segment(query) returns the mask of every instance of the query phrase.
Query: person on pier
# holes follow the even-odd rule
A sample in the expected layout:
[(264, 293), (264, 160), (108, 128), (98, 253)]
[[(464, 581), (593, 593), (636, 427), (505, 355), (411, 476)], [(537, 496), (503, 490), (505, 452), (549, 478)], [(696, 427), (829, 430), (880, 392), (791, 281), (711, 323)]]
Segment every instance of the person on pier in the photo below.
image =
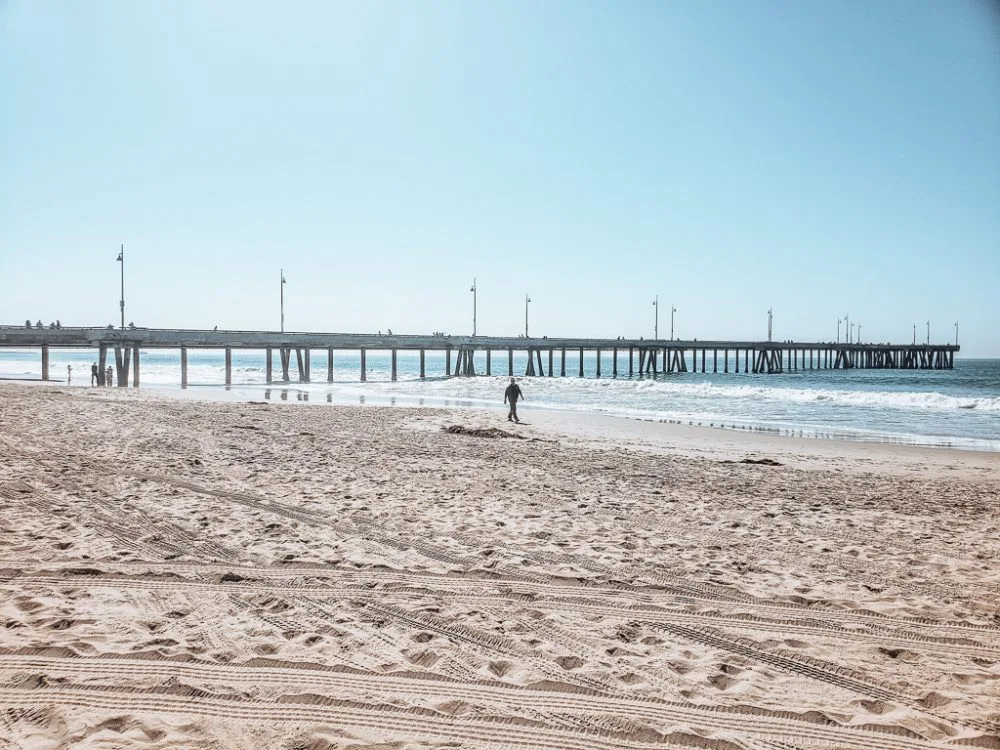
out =
[(520, 422), (517, 413), (517, 401), (523, 398), (523, 394), (516, 382), (514, 377), (510, 377), (510, 385), (505, 389), (504, 402), (509, 404), (508, 421)]

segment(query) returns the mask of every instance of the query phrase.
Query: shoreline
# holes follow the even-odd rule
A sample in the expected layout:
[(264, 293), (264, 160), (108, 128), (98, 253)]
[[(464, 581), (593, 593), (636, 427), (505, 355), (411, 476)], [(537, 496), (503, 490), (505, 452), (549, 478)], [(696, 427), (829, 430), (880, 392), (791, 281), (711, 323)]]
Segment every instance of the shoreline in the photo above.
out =
[[(553, 408), (533, 408), (530, 402), (523, 402), (524, 414), (548, 414), (568, 424), (596, 424), (608, 419), (607, 426), (623, 422), (662, 426), (661, 433), (689, 434), (701, 442), (709, 436), (717, 436), (717, 440), (727, 443), (740, 440), (739, 436), (751, 438), (775, 452), (788, 453), (784, 441), (805, 441), (806, 445), (817, 442), (817, 450), (803, 449), (806, 453), (837, 453), (837, 446), (845, 446), (843, 453), (863, 457), (870, 450), (886, 447), (955, 455), (968, 461), (971, 456), (994, 456), (998, 461), (985, 459), (982, 463), (1000, 467), (1000, 448), (978, 445), (957, 445), (911, 440), (922, 436), (900, 436), (898, 440), (847, 432), (840, 435), (802, 429), (694, 424), (684, 424), (678, 420)], [(487, 404), (466, 399), (444, 399), (379, 395), (316, 399), (314, 391), (287, 384), (267, 386), (192, 386), (186, 389), (149, 385), (138, 389), (98, 388), (87, 385), (68, 385), (62, 381), (0, 379), (0, 386), (48, 387), (69, 389), (70, 393), (112, 394), (116, 398), (159, 398), (174, 401), (217, 403), (260, 403), (302, 406), (353, 406), (369, 408), (438, 409), (493, 413), (506, 412), (506, 406)], [(653, 434), (649, 429), (638, 428), (637, 433), (648, 437)], [(263, 394), (272, 391), (282, 395), (274, 399)], [(953, 438), (956, 443), (973, 439)]]

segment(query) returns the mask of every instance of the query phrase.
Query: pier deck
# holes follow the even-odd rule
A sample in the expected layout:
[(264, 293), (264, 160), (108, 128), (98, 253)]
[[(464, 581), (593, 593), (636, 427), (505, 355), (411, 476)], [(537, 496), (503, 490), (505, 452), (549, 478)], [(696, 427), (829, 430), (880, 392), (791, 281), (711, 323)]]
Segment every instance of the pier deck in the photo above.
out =
[[(566, 351), (579, 353), (577, 376), (583, 377), (583, 353), (596, 352), (596, 377), (602, 377), (602, 352), (611, 353), (611, 376), (618, 377), (620, 361), (628, 352), (628, 376), (685, 372), (762, 373), (766, 374), (815, 369), (952, 369), (959, 345), (866, 343), (634, 339), (552, 338), (334, 333), (289, 333), (254, 331), (157, 329), (143, 328), (37, 328), (0, 326), (0, 347), (40, 348), (42, 379), (48, 379), (49, 348), (82, 348), (98, 350), (102, 386), (108, 353), (114, 352), (118, 386), (128, 385), (130, 368), (134, 387), (139, 385), (140, 349), (180, 349), (181, 387), (187, 386), (187, 349), (223, 349), (226, 354), (226, 385), (231, 385), (231, 358), (233, 349), (265, 350), (267, 382), (287, 382), (294, 351), (299, 382), (311, 382), (309, 351), (325, 349), (328, 355), (327, 381), (333, 382), (333, 351), (358, 351), (361, 357), (360, 380), (366, 380), (366, 353), (371, 350), (392, 352), (392, 379), (396, 379), (396, 354), (399, 350), (420, 352), (420, 377), (425, 377), (425, 351), (445, 351), (447, 375), (476, 375), (476, 352), (485, 353), (484, 373), (514, 375), (513, 351), (527, 351), (528, 359), (524, 376), (566, 376)], [(506, 367), (495, 368), (492, 354), (506, 351)], [(281, 373), (274, 378), (273, 351), (279, 352)]]

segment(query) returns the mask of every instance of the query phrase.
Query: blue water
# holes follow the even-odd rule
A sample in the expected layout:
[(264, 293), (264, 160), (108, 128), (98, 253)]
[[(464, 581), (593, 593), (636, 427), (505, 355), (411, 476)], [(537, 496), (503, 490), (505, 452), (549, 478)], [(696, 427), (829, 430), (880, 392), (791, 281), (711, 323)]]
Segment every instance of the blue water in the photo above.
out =
[[(761, 429), (785, 434), (1000, 451), (1000, 360), (956, 360), (954, 370), (803, 370), (776, 375), (689, 373), (628, 378), (628, 352), (619, 355), (619, 378), (613, 378), (610, 351), (602, 354), (602, 379), (596, 379), (596, 356), (584, 356), (585, 379), (577, 378), (579, 358), (567, 352), (566, 376), (525, 378), (521, 382), (528, 408), (536, 407), (747, 429)], [(334, 383), (327, 383), (326, 352), (312, 353), (312, 384), (299, 384), (293, 356), (290, 385), (267, 386), (263, 351), (233, 351), (233, 397), (318, 402), (474, 407), (500, 406), (507, 373), (507, 352), (493, 354), (493, 377), (446, 378), (444, 353), (426, 354), (427, 380), (420, 381), (417, 353), (399, 353), (397, 382), (390, 382), (391, 356), (370, 351), (367, 356), (368, 383), (359, 382), (360, 362), (357, 352), (334, 352)], [(224, 356), (222, 350), (189, 350), (189, 392), (212, 398), (224, 395)], [(178, 389), (181, 381), (178, 350), (150, 350), (141, 352), (141, 385), (148, 389)], [(88, 387), (93, 353), (76, 350), (53, 350), (50, 354), (50, 377), (65, 380), (67, 365), (73, 365), (73, 386)], [(41, 375), (39, 350), (0, 350), (0, 377), (36, 379)], [(522, 352), (514, 357), (514, 372), (520, 379), (526, 368), (526, 355)], [(485, 373), (485, 352), (476, 354), (477, 372)], [(275, 351), (274, 374), (280, 376), (279, 359)], [(558, 351), (553, 362), (558, 376), (560, 361)]]

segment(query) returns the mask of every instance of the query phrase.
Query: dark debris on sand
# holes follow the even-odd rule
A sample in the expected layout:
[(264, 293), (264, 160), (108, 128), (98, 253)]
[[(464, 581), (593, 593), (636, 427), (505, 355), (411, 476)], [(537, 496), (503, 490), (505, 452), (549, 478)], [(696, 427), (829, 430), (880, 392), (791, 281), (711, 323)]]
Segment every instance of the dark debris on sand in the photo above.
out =
[(457, 434), (476, 437), (495, 439), (504, 438), (525, 439), (523, 436), (496, 428), (489, 428), (485, 429), (477, 428), (469, 428), (459, 425), (452, 425), (441, 428), (445, 431), (452, 434)]

